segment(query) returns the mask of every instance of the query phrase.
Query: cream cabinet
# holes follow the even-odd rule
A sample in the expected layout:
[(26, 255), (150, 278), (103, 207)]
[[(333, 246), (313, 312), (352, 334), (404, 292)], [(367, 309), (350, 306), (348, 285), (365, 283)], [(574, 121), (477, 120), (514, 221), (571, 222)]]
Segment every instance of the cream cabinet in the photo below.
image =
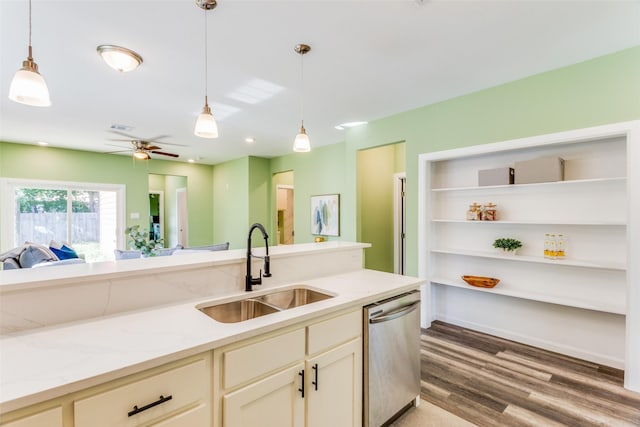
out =
[(63, 427), (62, 412), (62, 408), (60, 406), (47, 410), (28, 416), (19, 419), (14, 421), (2, 424), (3, 427)]
[(1, 427), (130, 427), (143, 426), (172, 427), (211, 427), (211, 366), (212, 352), (207, 352), (86, 389), (75, 392), (42, 404), (47, 406), (58, 405), (42, 412), (41, 405), (24, 408), (2, 415), (0, 421)]
[(214, 351), (214, 400), (215, 426), (231, 427), (304, 426), (324, 426), (328, 425), (361, 426), (362, 374), (362, 315), (360, 309), (307, 324), (303, 324), (272, 333), (268, 336), (239, 343)]

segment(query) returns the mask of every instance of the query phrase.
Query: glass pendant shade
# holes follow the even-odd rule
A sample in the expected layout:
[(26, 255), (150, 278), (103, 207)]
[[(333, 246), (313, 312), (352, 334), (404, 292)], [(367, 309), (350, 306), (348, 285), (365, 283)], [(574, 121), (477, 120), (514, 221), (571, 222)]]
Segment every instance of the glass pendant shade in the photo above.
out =
[(128, 72), (137, 68), (143, 61), (141, 56), (130, 50), (122, 47), (110, 45), (102, 45), (97, 47), (97, 50), (105, 62), (112, 68), (121, 72)]
[(9, 93), (9, 99), (16, 102), (32, 106), (46, 107), (51, 105), (50, 95), (44, 78), (38, 72), (37, 65), (33, 60), (31, 56), (31, 47), (29, 47), (29, 58), (23, 62), (23, 67), (16, 72), (11, 83)]
[(310, 145), (310, 140), (303, 125), (302, 125), (299, 133), (296, 135), (293, 146), (293, 152), (308, 152), (311, 150)]
[(150, 157), (148, 153), (141, 149), (136, 149), (133, 154), (133, 158), (134, 157), (137, 159), (143, 160), (147, 160), (151, 158)]
[(198, 117), (196, 123), (194, 134), (199, 137), (207, 138), (212, 139), (218, 137), (218, 131), (217, 124), (213, 116), (206, 100), (205, 101), (205, 105), (202, 112)]

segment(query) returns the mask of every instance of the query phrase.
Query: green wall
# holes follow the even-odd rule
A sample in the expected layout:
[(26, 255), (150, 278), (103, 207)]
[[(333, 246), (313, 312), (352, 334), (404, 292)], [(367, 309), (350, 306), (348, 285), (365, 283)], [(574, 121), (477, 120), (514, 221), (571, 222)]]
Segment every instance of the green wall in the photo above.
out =
[[(118, 155), (0, 142), (0, 178), (33, 179), (59, 181), (105, 183), (126, 185), (126, 226), (138, 224), (144, 229), (148, 229), (148, 173), (156, 174), (186, 176), (191, 184), (188, 189), (189, 241), (190, 245), (207, 244), (213, 240), (213, 224), (212, 211), (213, 201), (212, 166), (167, 161), (155, 159), (149, 162), (133, 161), (131, 157)], [(130, 220), (130, 214), (136, 212), (140, 214), (140, 220)]]
[[(271, 174), (288, 171), (294, 171), (294, 223), (295, 243), (306, 243), (313, 242), (315, 236), (311, 235), (310, 210), (310, 199), (311, 195), (340, 194), (340, 237), (328, 237), (328, 240), (354, 240), (343, 237), (350, 232), (345, 229), (343, 221), (344, 216), (343, 203), (346, 188), (345, 173), (345, 144), (341, 143), (315, 148), (312, 141), (312, 151), (308, 153), (295, 153), (271, 159)], [(270, 223), (275, 230), (273, 215), (276, 207), (272, 207)], [(272, 197), (272, 203), (276, 203)]]
[[(407, 188), (407, 274), (417, 274), (418, 155), (422, 153), (513, 139), (517, 138), (636, 119), (640, 119), (640, 46), (492, 88), (392, 116), (348, 131), (346, 141), (346, 159), (345, 178), (348, 183), (343, 205), (345, 230), (355, 230), (360, 218), (356, 213), (356, 181), (355, 176), (356, 152), (361, 149), (406, 140)], [(352, 231), (343, 235), (347, 241), (356, 238)]]

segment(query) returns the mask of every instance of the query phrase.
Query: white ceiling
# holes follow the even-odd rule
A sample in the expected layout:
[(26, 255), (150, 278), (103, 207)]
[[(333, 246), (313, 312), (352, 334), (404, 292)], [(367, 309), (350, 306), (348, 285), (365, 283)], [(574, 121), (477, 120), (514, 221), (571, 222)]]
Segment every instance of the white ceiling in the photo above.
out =
[[(118, 150), (109, 139), (118, 136), (108, 132), (112, 124), (132, 126), (125, 132), (145, 139), (165, 135), (161, 142), (185, 145), (181, 147), (164, 145), (162, 149), (180, 154), (180, 161), (195, 156), (203, 163), (212, 164), (249, 155), (271, 157), (289, 153), (300, 123), (301, 92), (304, 88), (304, 120), (313, 147), (344, 141), (344, 131), (333, 129), (336, 124), (358, 120), (372, 120), (631, 47), (640, 44), (640, 0), (561, 0), (547, 1), (525, 0), (281, 0), (218, 0), (218, 8), (208, 12), (209, 102), (218, 121), (220, 137), (211, 141), (193, 136), (194, 122), (204, 103), (204, 12), (191, 0), (84, 1), (33, 0), (33, 56), (48, 85), (53, 105), (47, 108), (23, 106), (7, 99), (11, 78), (26, 57), (28, 40), (28, 1), (0, 0), (1, 106), (0, 140), (30, 144), (45, 140), (52, 146), (104, 152)], [(100, 44), (115, 44), (135, 50), (145, 59), (140, 69), (121, 74), (105, 66), (95, 49)], [(271, 97), (252, 104), (233, 94), (248, 88), (278, 89)], [(304, 86), (301, 82), (301, 58), (292, 49), (300, 42), (310, 44), (313, 50), (304, 57)], [(256, 138), (256, 143), (245, 143), (248, 136)]]

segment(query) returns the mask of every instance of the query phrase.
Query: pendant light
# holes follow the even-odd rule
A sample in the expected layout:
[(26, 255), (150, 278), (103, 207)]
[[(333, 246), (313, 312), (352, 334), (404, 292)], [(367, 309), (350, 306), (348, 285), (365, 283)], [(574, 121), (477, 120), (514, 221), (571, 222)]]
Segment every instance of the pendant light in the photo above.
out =
[(208, 104), (208, 84), (207, 73), (208, 69), (207, 50), (207, 10), (211, 10), (217, 6), (216, 0), (195, 0), (197, 5), (204, 10), (205, 23), (204, 28), (205, 40), (204, 38), (205, 54), (204, 56), (205, 60), (204, 72), (205, 70), (205, 104), (201, 113), (198, 117), (196, 122), (194, 134), (199, 137), (212, 139), (218, 137), (218, 131), (217, 124), (211, 112), (211, 110)]
[(29, 34), (28, 55), (27, 59), (23, 62), (23, 67), (16, 72), (11, 83), (9, 93), (9, 99), (16, 102), (32, 106), (38, 106), (43, 107), (50, 106), (51, 102), (48, 89), (44, 79), (39, 73), (37, 64), (34, 61), (32, 56), (31, 33), (31, 0), (29, 0)]
[(301, 55), (301, 125), (300, 132), (296, 135), (293, 146), (293, 152), (307, 152), (311, 151), (309, 138), (304, 127), (304, 83), (303, 60), (303, 56), (311, 50), (310, 46), (305, 44), (299, 44), (294, 47), (295, 52)]

